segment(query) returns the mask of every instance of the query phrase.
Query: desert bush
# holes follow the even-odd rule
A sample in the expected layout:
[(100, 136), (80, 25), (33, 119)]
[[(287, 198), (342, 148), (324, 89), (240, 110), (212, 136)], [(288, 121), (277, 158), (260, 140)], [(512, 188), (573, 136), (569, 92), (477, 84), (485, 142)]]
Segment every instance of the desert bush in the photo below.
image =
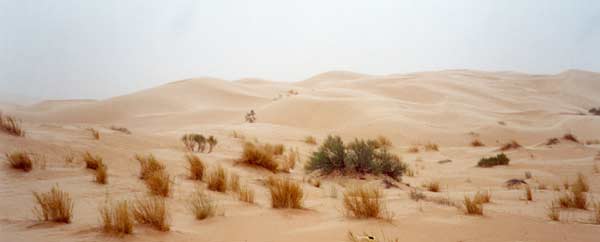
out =
[(510, 142), (506, 143), (500, 147), (502, 148), (498, 149), (501, 151), (505, 151), (513, 149), (518, 149), (522, 147), (517, 141), (513, 140)]
[(318, 151), (314, 152), (307, 163), (305, 168), (309, 171), (319, 170), (324, 173), (327, 174), (337, 170), (341, 171), (345, 170), (345, 163), (346, 155), (343, 140), (338, 136), (333, 136), (329, 135), (325, 140), (320, 147)]
[(471, 146), (476, 147), (486, 146), (478, 139), (474, 139), (471, 143)]
[(475, 195), (473, 199), (473, 202), (483, 204), (492, 202), (491, 201), (491, 197), (492, 195), (490, 191), (480, 192), (479, 190)]
[(133, 217), (137, 223), (151, 226), (158, 230), (163, 231), (168, 231), (170, 227), (168, 220), (168, 211), (166, 202), (166, 198), (161, 197), (153, 196), (155, 197), (138, 198), (135, 202), (132, 207), (132, 213)]
[(478, 201), (474, 198), (472, 199), (467, 196), (465, 196), (463, 202), (463, 204), (465, 208), (467, 214), (472, 215), (483, 215), (483, 204)]
[(568, 134), (564, 134), (562, 138), (565, 140), (568, 140), (576, 143), (580, 143), (580, 142), (575, 135), (574, 135), (570, 133), (566, 133)]
[(62, 191), (58, 186), (54, 186), (50, 191), (45, 193), (41, 193), (33, 192), (34, 197), (37, 205), (33, 210), (38, 219), (44, 221), (49, 221), (63, 223), (70, 223), (73, 213), (73, 202), (69, 194), (69, 193)]
[(151, 194), (166, 197), (170, 196), (171, 188), (171, 184), (172, 182), (169, 174), (164, 170), (160, 170), (149, 174), (144, 181), (146, 186)]
[(102, 184), (107, 184), (108, 182), (107, 166), (105, 164), (100, 164), (96, 170), (96, 173), (95, 178), (97, 183)]
[(588, 203), (586, 194), (580, 186), (572, 186), (569, 191), (566, 191), (561, 195), (557, 198), (556, 202), (563, 208), (570, 208), (587, 209), (589, 204)]
[(481, 167), (491, 167), (499, 165), (508, 165), (510, 160), (504, 153), (501, 153), (494, 157), (483, 158), (478, 162), (478, 166)]
[(275, 155), (281, 155), (283, 154), (285, 150), (285, 146), (282, 144), (277, 144), (273, 145), (269, 144), (264, 144), (264, 148), (267, 152), (272, 154)]
[(575, 187), (583, 192), (589, 192), (589, 184), (587, 178), (582, 173), (578, 173), (577, 176), (576, 180), (572, 185), (572, 187)]
[(140, 166), (140, 179), (144, 180), (145, 179), (151, 174), (165, 169), (165, 166), (159, 161), (153, 156), (155, 155), (150, 154), (146, 156), (135, 154), (135, 159), (139, 162)]
[(195, 149), (195, 145), (196, 145), (193, 134), (184, 134), (181, 139), (185, 146), (186, 150), (190, 151), (194, 151)]
[(200, 134), (193, 134), (192, 137), (197, 147), (197, 151), (202, 152), (204, 152), (206, 148), (207, 138)]
[(239, 162), (251, 165), (254, 165), (262, 167), (272, 172), (276, 172), (279, 166), (278, 162), (273, 157), (272, 149), (267, 146), (261, 146), (250, 142), (245, 142), (242, 157), (237, 161)]
[(439, 181), (431, 181), (431, 182), (423, 184), (424, 187), (427, 188), (428, 191), (433, 192), (439, 192), (440, 190), (440, 185)]
[(192, 154), (186, 154), (186, 159), (188, 162), (189, 166), (188, 170), (190, 171), (190, 179), (197, 180), (202, 180), (204, 175), (205, 170), (205, 166), (201, 159), (197, 156)]
[(317, 141), (315, 137), (313, 136), (306, 136), (304, 140), (304, 142), (308, 144), (315, 145), (317, 144)]
[(528, 201), (532, 201), (533, 200), (533, 196), (532, 191), (530, 187), (531, 186), (525, 186), (524, 191), (526, 200)]
[(131, 213), (129, 205), (127, 200), (123, 200), (115, 203), (111, 203), (107, 201), (99, 210), (102, 222), (104, 232), (110, 233), (127, 234), (131, 234), (133, 231), (133, 223), (134, 225), (133, 217)]
[(202, 220), (214, 216), (216, 211), (217, 205), (201, 190), (197, 190), (191, 197), (189, 201), (188, 206), (190, 210), (194, 215), (197, 220)]
[(95, 140), (99, 140), (100, 138), (100, 132), (97, 130), (93, 128), (88, 128), (88, 131), (90, 131), (92, 135), (92, 136)]
[(304, 197), (303, 189), (300, 183), (294, 181), (287, 178), (275, 178), (269, 183), (271, 183), (268, 187), (271, 197), (271, 204), (273, 208), (296, 208), (294, 209), (302, 208), (302, 205)]
[(547, 140), (546, 145), (554, 145), (560, 143), (559, 139), (557, 138), (551, 138)]
[(227, 176), (227, 174), (224, 168), (220, 166), (219, 166), (211, 172), (208, 176), (207, 181), (209, 190), (221, 192), (226, 192), (228, 183)]
[(347, 145), (345, 164), (346, 168), (355, 171), (359, 173), (376, 173), (374, 162), (375, 156), (375, 148), (371, 145), (369, 145), (367, 141), (363, 140), (356, 139)]
[(547, 207), (547, 217), (554, 221), (559, 221), (560, 219), (560, 207), (553, 201), (550, 206)]
[(374, 187), (360, 186), (349, 187), (344, 193), (343, 198), (344, 212), (349, 216), (360, 218), (377, 218), (381, 216), (384, 208), (383, 199), (383, 192), (379, 189)]
[(8, 162), (11, 168), (15, 169), (19, 169), (24, 171), (27, 172), (31, 171), (33, 168), (33, 159), (30, 155), (30, 154), (24, 151), (14, 151), (16, 152), (6, 153), (5, 155)]
[(439, 151), (439, 148), (437, 144), (429, 142), (430, 143), (425, 144), (425, 150), (428, 151)]
[(21, 125), (20, 121), (14, 117), (9, 115), (4, 115), (0, 110), (0, 131), (1, 131), (14, 136), (24, 137), (25, 136), (25, 132)]
[(97, 155), (93, 155), (89, 152), (85, 152), (82, 158), (83, 160), (86, 164), (86, 168), (89, 169), (95, 170), (102, 165), (103, 165), (103, 159), (101, 156)]
[(206, 141), (209, 145), (209, 148), (208, 153), (211, 153), (214, 147), (215, 146), (216, 146), (218, 142), (216, 138), (215, 137), (211, 135), (211, 137), (210, 135)]
[(110, 129), (116, 131), (126, 134), (131, 134), (131, 131), (128, 129), (124, 127), (114, 126), (115, 125), (111, 126), (110, 125)]
[(256, 121), (255, 113), (254, 110), (251, 110), (250, 112), (245, 115), (245, 118), (246, 122), (253, 123)]
[(238, 192), (238, 198), (239, 200), (244, 202), (253, 204), (254, 202), (254, 195), (255, 193), (253, 189), (246, 185), (242, 186), (241, 186)]

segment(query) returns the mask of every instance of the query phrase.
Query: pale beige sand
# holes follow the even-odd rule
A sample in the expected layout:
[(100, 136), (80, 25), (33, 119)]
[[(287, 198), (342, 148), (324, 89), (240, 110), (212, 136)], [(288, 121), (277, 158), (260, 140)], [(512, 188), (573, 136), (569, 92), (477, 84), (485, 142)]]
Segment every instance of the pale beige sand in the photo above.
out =
[[(593, 106), (600, 106), (600, 74), (580, 71), (569, 71), (554, 75), (530, 75), (518, 73), (454, 70), (448, 71), (376, 76), (345, 72), (328, 72), (298, 83), (284, 83), (255, 79), (247, 79), (231, 82), (210, 78), (183, 80), (131, 94), (98, 101), (79, 100), (46, 102), (24, 107), (8, 105), (10, 113), (21, 118), (28, 133), (26, 139), (0, 134), (0, 153), (23, 149), (44, 155), (47, 162), (46, 168), (24, 173), (1, 166), (0, 175), (0, 241), (308, 241), (346, 241), (346, 232), (382, 234), (408, 241), (595, 241), (600, 237), (600, 225), (590, 224), (591, 211), (561, 210), (562, 222), (550, 222), (546, 216), (546, 208), (557, 195), (551, 188), (566, 179), (573, 180), (578, 171), (587, 176), (591, 185), (590, 197), (600, 201), (600, 175), (593, 172), (594, 158), (600, 147), (563, 142), (550, 148), (542, 144), (549, 138), (572, 132), (581, 140), (600, 139), (600, 117), (575, 115)], [(302, 168), (309, 154), (318, 147), (303, 143), (304, 136), (315, 135), (320, 142), (329, 134), (339, 134), (347, 140), (357, 137), (368, 138), (385, 135), (395, 143), (393, 150), (417, 171), (416, 177), (404, 177), (402, 181), (416, 187), (433, 179), (442, 182), (442, 193), (426, 195), (449, 198), (458, 202), (479, 190), (491, 190), (493, 202), (485, 206), (485, 216), (468, 216), (454, 207), (410, 200), (406, 187), (386, 189), (386, 205), (395, 216), (392, 221), (350, 219), (341, 213), (343, 185), (357, 180), (335, 177), (323, 178), (321, 189), (303, 183), (307, 195), (304, 210), (276, 210), (269, 207), (268, 192), (261, 182), (270, 173), (234, 164), (242, 150), (242, 141), (229, 136), (233, 130), (260, 141), (300, 148), (302, 161), (289, 175), (300, 182), (306, 175)], [(165, 162), (170, 173), (175, 176), (174, 195), (168, 199), (172, 226), (170, 232), (158, 232), (143, 226), (136, 226), (133, 235), (121, 238), (102, 234), (99, 222), (98, 208), (107, 192), (113, 200), (145, 196), (147, 190), (137, 177), (139, 167), (132, 157), (137, 153), (152, 153)], [(179, 137), (188, 131), (217, 136), (219, 143), (213, 153), (198, 155), (210, 165), (219, 164), (241, 175), (242, 181), (257, 190), (257, 205), (242, 204), (231, 194), (208, 193), (217, 200), (224, 215), (198, 222), (187, 210), (184, 202), (198, 184), (187, 179), (185, 153)], [(72, 194), (75, 200), (73, 224), (38, 224), (32, 213), (33, 203), (32, 191), (44, 191), (56, 184)], [(90, 151), (103, 155), (109, 168), (109, 184), (104, 187), (93, 182), (93, 173), (84, 169), (78, 156), (76, 164), (65, 164), (64, 157), (67, 153)], [(480, 157), (494, 155), (500, 144), (515, 139), (526, 148), (507, 152), (511, 160), (510, 166), (485, 169), (474, 167)], [(527, 180), (536, 187), (540, 183), (547, 184), (548, 190), (534, 190), (534, 202), (523, 201), (523, 190), (508, 190), (502, 184), (509, 178), (524, 178), (524, 171), (530, 171), (535, 179)], [(440, 145), (440, 152), (406, 153), (408, 145), (432, 141)], [(244, 114), (252, 108), (257, 112), (257, 123), (244, 123)], [(107, 129), (112, 125), (127, 126), (134, 134), (127, 135)], [(473, 136), (474, 131), (487, 147), (475, 148), (469, 146)], [(95, 141), (86, 130), (91, 126), (101, 131), (101, 140)], [(339, 193), (337, 199), (329, 196), (330, 186), (336, 186)], [(377, 178), (369, 177), (365, 182), (382, 185)], [(300, 95), (286, 95), (290, 89), (298, 91)], [(441, 159), (452, 159), (452, 163), (438, 164)]]

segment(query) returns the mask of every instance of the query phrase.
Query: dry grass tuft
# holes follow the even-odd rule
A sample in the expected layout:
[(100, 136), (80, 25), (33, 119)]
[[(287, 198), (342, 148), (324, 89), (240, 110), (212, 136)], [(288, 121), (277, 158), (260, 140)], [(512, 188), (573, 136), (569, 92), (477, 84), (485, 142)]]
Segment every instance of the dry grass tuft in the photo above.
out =
[(287, 156), (283, 157), (285, 158), (281, 166), (280, 170), (287, 172), (291, 171), (295, 167), (296, 163), (299, 158), (299, 153), (297, 149), (289, 149), (287, 153)]
[(151, 174), (165, 169), (165, 166), (152, 155), (152, 154), (145, 156), (140, 155), (136, 154), (135, 159), (139, 162), (140, 166), (140, 179), (145, 179)]
[(228, 181), (227, 180), (227, 174), (224, 168), (220, 166), (219, 166), (211, 172), (208, 176), (207, 181), (209, 190), (221, 192), (226, 192), (227, 188)]
[(127, 200), (123, 200), (115, 203), (105, 203), (103, 207), (101, 207), (99, 211), (100, 213), (104, 232), (110, 233), (125, 234), (131, 234), (133, 231), (133, 225), (134, 223), (132, 214)]
[(475, 139), (471, 142), (471, 146), (476, 147), (480, 147), (485, 146), (479, 139)]
[(587, 178), (583, 174), (579, 173), (578, 172), (576, 181), (572, 184), (572, 187), (577, 187), (577, 189), (579, 189), (583, 192), (589, 192), (589, 184)]
[(384, 136), (380, 135), (375, 140), (378, 146), (382, 148), (386, 148), (387, 149), (392, 147), (393, 145), (391, 141), (391, 140)]
[(600, 202), (595, 202), (593, 206), (594, 207), (594, 211), (592, 217), (592, 221), (596, 224), (600, 224)]
[(407, 152), (412, 153), (418, 153), (419, 151), (419, 149), (417, 145), (412, 145), (408, 148)]
[(313, 136), (306, 136), (304, 140), (305, 143), (312, 145), (316, 145), (317, 143), (317, 141), (315, 137)]
[(563, 208), (570, 208), (587, 209), (589, 204), (588, 205), (587, 196), (585, 192), (584, 193), (582, 187), (573, 185), (570, 189), (569, 191), (566, 191), (561, 195), (557, 198), (556, 203), (557, 203)]
[(269, 183), (268, 188), (270, 192), (271, 196), (271, 204), (273, 208), (293, 208), (297, 209), (302, 207), (304, 196), (303, 190), (301, 184), (298, 183), (287, 178), (275, 178), (273, 177)]
[(239, 200), (244, 202), (253, 204), (254, 203), (254, 199), (255, 193), (253, 189), (246, 185), (245, 185), (241, 187), (240, 188), (238, 192), (238, 198)]
[(475, 197), (472, 199), (467, 196), (465, 196), (464, 199), (463, 204), (465, 208), (467, 214), (472, 215), (483, 215), (483, 203), (482, 203), (475, 198)]
[(135, 202), (132, 207), (132, 214), (136, 222), (140, 224), (144, 224), (149, 225), (160, 231), (168, 231), (170, 227), (168, 220), (168, 212), (166, 203), (166, 199), (162, 197), (147, 197), (145, 198), (138, 198)]
[(428, 191), (433, 192), (439, 192), (440, 190), (440, 182), (438, 181), (433, 181), (431, 182), (428, 183), (424, 184), (423, 183), (423, 187), (427, 188)]
[(230, 173), (228, 182), (229, 190), (233, 191), (234, 192), (239, 192), (240, 188), (240, 181), (239, 183), (240, 178), (239, 175), (238, 175), (234, 173)]
[(439, 148), (437, 144), (429, 142), (430, 143), (425, 144), (425, 147), (426, 151), (439, 151)]
[(513, 149), (518, 149), (522, 147), (517, 141), (513, 140), (510, 142), (503, 144), (499, 150), (504, 151), (510, 150)]
[(547, 211), (547, 217), (554, 221), (559, 221), (560, 219), (560, 207), (556, 205), (557, 204), (553, 201), (549, 207), (548, 205)]
[(239, 162), (251, 165), (254, 165), (262, 167), (272, 172), (276, 172), (279, 166), (278, 162), (273, 157), (275, 149), (269, 145), (259, 146), (249, 142), (245, 143), (243, 152)]
[(547, 140), (546, 145), (551, 146), (549, 145), (554, 145), (560, 143), (560, 140), (557, 138), (551, 138)]
[(86, 164), (86, 168), (89, 169), (95, 170), (102, 165), (103, 165), (103, 159), (101, 156), (97, 155), (93, 155), (89, 152), (85, 152), (82, 158)]
[(114, 126), (114, 125), (110, 127), (110, 129), (116, 131), (126, 134), (131, 134), (131, 131), (128, 129), (124, 127)]
[(525, 186), (524, 189), (525, 197), (527, 201), (531, 201), (533, 200), (533, 196), (532, 191), (530, 187), (531, 186)]
[(166, 197), (170, 196), (171, 190), (171, 185), (172, 181), (169, 174), (164, 170), (160, 170), (152, 173), (148, 175), (144, 181), (146, 186), (151, 194)]
[(231, 137), (238, 139), (244, 140), (246, 139), (245, 135), (234, 130), (233, 132), (232, 130)]
[(215, 216), (217, 206), (202, 190), (198, 190), (192, 195), (190, 200), (188, 206), (190, 210), (194, 215), (197, 220), (202, 220), (211, 217)]
[(93, 128), (89, 128), (88, 131), (90, 131), (92, 135), (92, 136), (95, 140), (99, 140), (100, 138), (100, 132), (97, 130)]
[(564, 134), (563, 139), (571, 141), (576, 143), (580, 143), (580, 142), (575, 135), (574, 135), (570, 133), (566, 133), (568, 134)]
[(33, 209), (34, 213), (38, 218), (39, 220), (56, 222), (63, 223), (70, 223), (73, 212), (73, 202), (69, 194), (69, 193), (62, 191), (58, 186), (54, 186), (50, 191), (45, 193), (41, 193), (33, 192), (34, 197), (36, 202), (38, 206)]
[(108, 182), (107, 166), (103, 164), (102, 164), (96, 169), (96, 173), (95, 178), (97, 183), (102, 184), (107, 184)]
[(10, 153), (6, 153), (5, 155), (9, 165), (14, 169), (19, 169), (24, 171), (27, 172), (31, 171), (33, 168), (33, 158), (31, 158), (30, 154), (24, 151), (17, 151)]
[(189, 168), (188, 169), (190, 172), (190, 179), (197, 180), (202, 180), (204, 175), (205, 170), (205, 166), (201, 159), (197, 156), (192, 154), (187, 154), (185, 157), (189, 164)]
[(530, 171), (526, 171), (524, 174), (525, 178), (527, 179), (531, 179), (532, 177), (532, 173)]
[(353, 216), (359, 218), (380, 218), (384, 209), (383, 198), (383, 192), (379, 189), (375, 187), (359, 186), (349, 187), (344, 193), (343, 202), (346, 215)]
[(25, 132), (21, 126), (21, 122), (19, 120), (12, 116), (8, 115), (3, 115), (1, 111), (0, 114), (0, 131), (1, 131), (14, 136), (24, 137), (25, 136)]
[(474, 197), (473, 200), (473, 202), (483, 204), (492, 202), (491, 201), (491, 197), (492, 195), (490, 191), (486, 191), (484, 192), (477, 192)]

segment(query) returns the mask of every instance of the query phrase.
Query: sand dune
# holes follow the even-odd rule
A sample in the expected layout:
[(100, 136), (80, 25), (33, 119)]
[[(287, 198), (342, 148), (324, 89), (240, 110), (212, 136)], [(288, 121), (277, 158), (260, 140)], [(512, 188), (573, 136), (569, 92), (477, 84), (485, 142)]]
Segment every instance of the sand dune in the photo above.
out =
[[(257, 79), (230, 81), (213, 78), (198, 78), (178, 81), (129, 94), (102, 100), (53, 100), (26, 106), (0, 105), (22, 120), (27, 133), (25, 139), (0, 133), (0, 153), (23, 149), (43, 155), (47, 167), (24, 174), (6, 167), (0, 169), (0, 241), (318, 241), (347, 241), (346, 232), (384, 234), (405, 241), (595, 241), (600, 233), (600, 226), (589, 224), (590, 210), (562, 210), (563, 222), (550, 222), (546, 216), (547, 205), (559, 194), (551, 190), (553, 185), (560, 186), (565, 179), (573, 180), (578, 171), (587, 176), (591, 185), (590, 198), (596, 198), (600, 192), (600, 175), (592, 170), (600, 146), (564, 141), (552, 146), (544, 145), (547, 139), (573, 132), (582, 142), (600, 139), (600, 116), (584, 115), (590, 107), (600, 107), (600, 73), (572, 70), (553, 75), (534, 75), (512, 72), (488, 72), (468, 70), (443, 71), (385, 75), (371, 75), (340, 71), (326, 72), (296, 83), (286, 83)], [(299, 181), (308, 176), (302, 168), (309, 155), (319, 147), (303, 143), (304, 136), (314, 135), (320, 143), (328, 134), (337, 134), (349, 141), (355, 137), (368, 138), (384, 135), (394, 143), (393, 152), (399, 154), (418, 173), (413, 177), (404, 177), (402, 188), (385, 189), (386, 203), (395, 216), (392, 221), (350, 219), (341, 213), (341, 193), (346, 185), (361, 180), (335, 176), (323, 177), (320, 189), (303, 183), (307, 194), (303, 210), (278, 210), (270, 208), (268, 191), (261, 182), (271, 173), (235, 164), (242, 150), (242, 141), (231, 136), (232, 130), (268, 143), (279, 143), (300, 149), (301, 161), (288, 176)], [(170, 232), (159, 232), (137, 225), (133, 235), (120, 238), (103, 234), (99, 226), (98, 207), (107, 192), (116, 199), (144, 196), (147, 190), (137, 177), (139, 167), (133, 155), (152, 153), (165, 162), (167, 169), (174, 177), (174, 195), (169, 200), (172, 228)], [(198, 154), (210, 167), (220, 165), (239, 174), (243, 182), (256, 189), (256, 205), (241, 204), (231, 194), (211, 193), (225, 215), (198, 222), (187, 211), (185, 201), (198, 184), (186, 178), (185, 151), (179, 137), (190, 132), (214, 135), (219, 141), (214, 152)], [(76, 199), (74, 223), (68, 225), (38, 224), (31, 213), (33, 205), (31, 191), (45, 190), (58, 183)], [(407, 186), (416, 187), (433, 180), (441, 181), (443, 193), (426, 192), (428, 196), (446, 198), (457, 202), (479, 190), (493, 191), (493, 202), (485, 207), (484, 217), (468, 216), (456, 208), (425, 201), (417, 202), (410, 199)], [(78, 157), (74, 163), (65, 163), (64, 156), (81, 153), (89, 151), (102, 155), (109, 168), (109, 186), (94, 184), (92, 174), (84, 169)], [(485, 169), (474, 166), (481, 157), (496, 155), (501, 144), (516, 139), (524, 148), (505, 152), (511, 159), (510, 166)], [(526, 180), (533, 186), (548, 185), (548, 190), (534, 189), (534, 201), (523, 201), (523, 190), (508, 190), (502, 185), (510, 178), (523, 178), (525, 171), (533, 173), (534, 178)], [(440, 144), (440, 152), (407, 153), (408, 146), (429, 142)], [(246, 123), (243, 116), (250, 110), (256, 110), (257, 123)], [(126, 127), (133, 132), (129, 135), (110, 129), (111, 124)], [(92, 127), (100, 131), (101, 140), (94, 140), (87, 129)], [(366, 177), (365, 183), (383, 186), (379, 177)], [(474, 148), (469, 144), (475, 137), (487, 146)], [(333, 185), (341, 192), (335, 199), (328, 195)], [(442, 159), (452, 159), (449, 164), (438, 164)]]

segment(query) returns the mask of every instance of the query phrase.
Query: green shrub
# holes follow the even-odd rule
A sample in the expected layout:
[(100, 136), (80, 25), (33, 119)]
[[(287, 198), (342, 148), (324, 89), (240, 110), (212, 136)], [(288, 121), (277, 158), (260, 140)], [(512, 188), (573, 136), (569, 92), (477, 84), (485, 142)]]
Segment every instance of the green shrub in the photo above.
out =
[(499, 165), (508, 165), (510, 160), (504, 153), (501, 153), (494, 157), (483, 158), (478, 162), (478, 166), (481, 167), (491, 167)]
[(345, 159), (346, 155), (343, 140), (338, 136), (333, 136), (329, 135), (319, 148), (319, 150), (313, 153), (310, 158), (305, 168), (309, 171), (319, 170), (324, 173), (328, 174), (336, 170), (345, 170)]
[(375, 155), (375, 147), (373, 146), (374, 142), (371, 142), (371, 145), (364, 140), (355, 139), (354, 141), (347, 145), (346, 156), (345, 162), (348, 169), (355, 171), (359, 173), (375, 173), (374, 157)]

